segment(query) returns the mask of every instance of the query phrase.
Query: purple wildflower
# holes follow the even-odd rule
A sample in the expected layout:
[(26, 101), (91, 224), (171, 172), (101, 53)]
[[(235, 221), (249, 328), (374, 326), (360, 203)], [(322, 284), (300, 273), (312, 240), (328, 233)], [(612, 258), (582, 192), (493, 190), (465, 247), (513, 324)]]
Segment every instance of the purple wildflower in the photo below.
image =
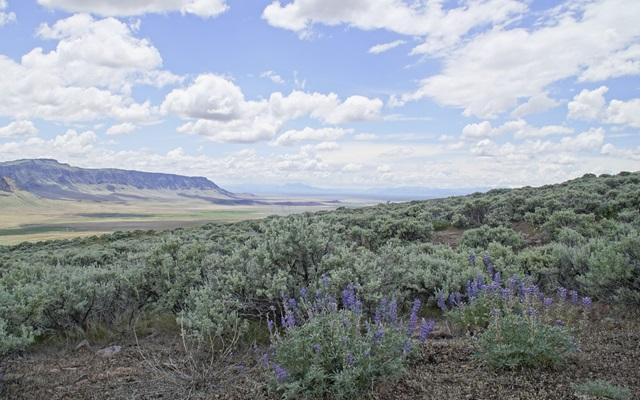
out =
[(455, 305), (455, 295), (452, 293), (451, 292), (448, 298), (448, 303), (450, 308), (453, 308)]
[(553, 303), (553, 299), (551, 298), (543, 298), (543, 303), (546, 308), (547, 308), (551, 307)]
[(314, 351), (316, 352), (320, 352), (321, 350), (321, 345), (319, 344), (315, 344), (313, 347)]
[(345, 330), (348, 329), (350, 324), (349, 325), (349, 321), (346, 317), (343, 321), (343, 327)]
[(438, 307), (443, 311), (441, 312), (447, 312), (448, 310), (445, 304), (445, 299), (443, 294), (442, 291), (438, 291), (437, 296), (437, 303)]
[(497, 308), (493, 308), (492, 311), (493, 315), (497, 317), (499, 317), (500, 316), (502, 311), (500, 310), (502, 309)]
[(460, 306), (462, 303), (461, 293), (460, 292), (456, 292), (455, 301), (458, 306)]
[(289, 300), (288, 298), (288, 303), (291, 308), (291, 309), (295, 310), (297, 306), (296, 300), (294, 298), (290, 298)]
[(268, 328), (270, 331), (273, 330), (274, 326), (274, 321), (270, 319), (268, 319)]
[(347, 358), (347, 362), (349, 365), (353, 365), (355, 363), (355, 359), (353, 355), (352, 354), (348, 354)]
[(395, 299), (394, 299), (389, 303), (389, 307), (388, 314), (390, 320), (394, 326), (397, 324), (397, 303)]
[(374, 334), (373, 341), (374, 344), (379, 344), (380, 341), (384, 335), (384, 327), (380, 327), (380, 329)]
[(557, 326), (560, 327), (564, 327), (565, 325), (563, 321), (562, 320), (558, 320), (557, 322)]
[(567, 295), (567, 291), (566, 288), (562, 287), (558, 287), (557, 292), (559, 301), (563, 303), (566, 299)]
[(242, 365), (237, 365), (239, 366), (236, 366), (237, 371), (241, 373), (245, 372), (246, 371), (246, 367)]
[(316, 298), (321, 299), (323, 296), (322, 292), (318, 290), (316, 293)]
[(411, 337), (412, 336), (416, 326), (417, 326), (418, 317), (418, 313), (420, 308), (421, 303), (419, 299), (415, 299), (413, 305), (412, 310), (410, 315), (409, 324), (406, 332), (407, 336)]
[(374, 324), (379, 325), (381, 324), (381, 313), (379, 309), (376, 309), (374, 316)]
[(329, 284), (329, 279), (326, 274), (324, 274), (320, 277), (322, 278), (322, 283), (323, 281), (324, 286), (328, 288)]
[(592, 299), (588, 297), (583, 297), (582, 300), (582, 305), (585, 310), (588, 310), (592, 304)]
[(411, 340), (408, 340), (404, 345), (403, 351), (405, 356), (409, 354), (411, 347)]
[(355, 301), (355, 292), (351, 284), (348, 284), (345, 290), (342, 291), (342, 299), (343, 307), (348, 308), (346, 307), (350, 308), (354, 305)]
[(578, 302), (578, 293), (574, 290), (570, 290), (569, 293), (570, 300), (571, 304), (577, 304)]
[(469, 257), (470, 265), (473, 267), (475, 267), (475, 254), (472, 252), (470, 252)]
[(306, 298), (307, 296), (307, 291), (306, 287), (302, 287), (300, 291), (300, 295), (302, 298)]
[(288, 376), (288, 375), (285, 369), (281, 366), (277, 364), (272, 364), (274, 365), (274, 369), (279, 383), (283, 383), (284, 381)]
[(425, 342), (427, 337), (433, 330), (435, 326), (435, 322), (433, 320), (429, 320), (428, 322), (423, 318), (422, 317), (420, 328), (419, 340), (423, 343)]
[(501, 280), (501, 276), (500, 272), (495, 272), (493, 279), (495, 284), (497, 284), (499, 287)]

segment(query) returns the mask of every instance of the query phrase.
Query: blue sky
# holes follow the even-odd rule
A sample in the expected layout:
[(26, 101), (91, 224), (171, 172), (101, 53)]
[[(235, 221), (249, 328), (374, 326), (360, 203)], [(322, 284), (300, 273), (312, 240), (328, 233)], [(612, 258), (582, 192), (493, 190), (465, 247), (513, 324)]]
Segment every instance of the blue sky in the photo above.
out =
[(110, 167), (205, 176), (220, 184), (301, 182), (320, 187), (360, 188), (406, 186), (453, 188), (488, 186), (515, 187), (559, 182), (586, 174), (640, 170), (640, 4), (637, 0), (581, 0), (559, 1), (505, 0), (296, 0), (288, 1), (230, 0), (0, 0), (0, 161), (44, 157), (87, 168)]

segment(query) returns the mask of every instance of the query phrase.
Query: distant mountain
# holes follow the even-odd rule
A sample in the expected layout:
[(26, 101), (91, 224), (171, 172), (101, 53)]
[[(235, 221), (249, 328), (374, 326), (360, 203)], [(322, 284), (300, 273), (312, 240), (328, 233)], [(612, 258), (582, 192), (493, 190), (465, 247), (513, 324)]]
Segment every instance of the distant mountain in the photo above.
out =
[(484, 192), (490, 189), (485, 187), (469, 188), (447, 189), (423, 187), (395, 187), (364, 189), (326, 188), (320, 188), (300, 183), (291, 183), (284, 185), (254, 184), (226, 185), (229, 189), (237, 193), (246, 192), (257, 194), (278, 194), (296, 196), (339, 196), (343, 197), (345, 196), (384, 200), (402, 201), (441, 198), (452, 196), (464, 195), (476, 192)]
[(7, 178), (13, 180), (19, 189), (48, 199), (79, 199), (105, 201), (124, 200), (137, 197), (146, 198), (145, 192), (154, 191), (175, 192), (175, 194), (187, 197), (196, 196), (205, 197), (211, 200), (232, 200), (238, 198), (235, 194), (223, 189), (204, 177), (189, 177), (178, 175), (159, 173), (153, 173), (116, 169), (85, 169), (64, 164), (51, 159), (28, 159), (6, 162), (0, 162), (0, 191), (11, 191), (11, 186)]

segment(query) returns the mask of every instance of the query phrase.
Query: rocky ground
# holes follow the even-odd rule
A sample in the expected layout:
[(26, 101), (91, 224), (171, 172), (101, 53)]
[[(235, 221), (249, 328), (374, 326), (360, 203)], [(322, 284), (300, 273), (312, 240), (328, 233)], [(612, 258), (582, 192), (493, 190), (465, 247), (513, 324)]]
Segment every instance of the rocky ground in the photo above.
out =
[[(277, 394), (267, 391), (265, 377), (258, 367), (254, 349), (219, 355), (212, 359), (199, 359), (188, 355), (188, 347), (175, 330), (149, 330), (137, 337), (123, 337), (91, 342), (73, 341), (44, 343), (31, 352), (1, 360), (0, 371), (4, 372), (0, 397), (10, 399), (265, 399), (277, 398)], [(361, 396), (366, 399), (589, 399), (576, 391), (572, 385), (598, 379), (631, 389), (632, 399), (640, 399), (640, 319), (637, 314), (613, 315), (607, 308), (599, 308), (592, 313), (591, 326), (579, 339), (580, 351), (571, 355), (564, 366), (557, 370), (535, 370), (491, 371), (473, 356), (472, 340), (461, 335), (449, 335), (445, 323), (441, 323), (435, 338), (428, 341), (402, 381), (379, 385)]]

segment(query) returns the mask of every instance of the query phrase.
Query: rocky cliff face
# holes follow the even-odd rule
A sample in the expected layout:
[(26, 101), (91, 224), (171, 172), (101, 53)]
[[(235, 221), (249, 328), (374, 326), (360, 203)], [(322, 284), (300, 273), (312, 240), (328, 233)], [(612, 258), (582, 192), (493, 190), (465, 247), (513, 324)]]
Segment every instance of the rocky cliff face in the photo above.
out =
[(3, 176), (0, 176), (0, 192), (11, 192), (13, 191), (10, 184), (7, 179)]
[[(49, 159), (30, 159), (7, 162), (0, 162), (0, 175), (13, 179), (21, 189), (48, 198), (87, 198), (86, 192), (84, 196), (74, 196), (73, 193), (86, 191), (87, 187), (98, 187), (107, 189), (115, 192), (119, 188), (126, 187), (138, 189), (184, 191), (195, 190), (214, 191), (223, 196), (234, 197), (233, 194), (223, 189), (204, 177), (189, 177), (170, 174), (141, 172), (137, 171), (114, 169), (86, 169), (75, 167)], [(0, 180), (0, 188), (4, 187)]]

